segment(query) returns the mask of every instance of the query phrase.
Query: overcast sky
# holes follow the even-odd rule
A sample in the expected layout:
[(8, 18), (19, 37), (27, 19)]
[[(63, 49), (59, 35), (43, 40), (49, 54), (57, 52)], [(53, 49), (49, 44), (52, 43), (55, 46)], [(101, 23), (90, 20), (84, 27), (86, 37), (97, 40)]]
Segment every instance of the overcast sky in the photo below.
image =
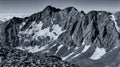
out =
[(113, 12), (120, 11), (120, 0), (0, 0), (0, 14), (32, 14), (36, 12), (42, 11), (47, 5), (51, 5), (57, 8), (61, 8), (62, 9), (69, 6), (73, 6), (80, 11), (83, 10), (83, 11), (87, 12), (91, 10), (104, 10)]

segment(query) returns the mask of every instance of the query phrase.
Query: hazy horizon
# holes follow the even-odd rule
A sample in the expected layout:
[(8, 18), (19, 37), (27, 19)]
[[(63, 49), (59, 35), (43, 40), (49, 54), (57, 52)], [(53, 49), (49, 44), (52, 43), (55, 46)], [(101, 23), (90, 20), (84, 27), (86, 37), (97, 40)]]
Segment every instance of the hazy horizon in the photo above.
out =
[(24, 14), (29, 15), (43, 10), (46, 6), (50, 5), (57, 8), (63, 9), (67, 7), (73, 6), (74, 7), (79, 11), (83, 10), (84, 11), (87, 13), (88, 12), (92, 10), (103, 11), (115, 12), (120, 11), (120, 6), (119, 8), (120, 4), (120, 1), (118, 0), (0, 0), (0, 15), (8, 15), (8, 14), (12, 15), (16, 14), (15, 15), (17, 14), (24, 15)]

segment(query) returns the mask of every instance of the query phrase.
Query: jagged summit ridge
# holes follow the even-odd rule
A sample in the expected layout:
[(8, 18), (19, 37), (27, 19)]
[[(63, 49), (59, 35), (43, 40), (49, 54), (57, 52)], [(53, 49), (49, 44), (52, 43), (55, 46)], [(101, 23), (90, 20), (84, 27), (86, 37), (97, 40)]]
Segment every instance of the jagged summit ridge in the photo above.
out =
[(56, 12), (61, 11), (61, 9), (53, 7), (49, 5), (42, 11), (47, 11), (45, 10)]

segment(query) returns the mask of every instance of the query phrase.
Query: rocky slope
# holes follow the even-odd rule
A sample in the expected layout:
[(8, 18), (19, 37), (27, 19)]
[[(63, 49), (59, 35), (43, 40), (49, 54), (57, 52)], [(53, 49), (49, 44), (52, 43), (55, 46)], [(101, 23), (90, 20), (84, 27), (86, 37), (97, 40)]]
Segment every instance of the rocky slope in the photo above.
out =
[(50, 6), (48, 6), (42, 11), (34, 14), (28, 17), (21, 18), (15, 17), (5, 22), (1, 25), (1, 29), (0, 36), (1, 34), (0, 41), (0, 46), (3, 47), (13, 49), (21, 50), (30, 53), (28, 52), (39, 55), (40, 54), (45, 54), (48, 56), (53, 56), (61, 58), (61, 59), (70, 63), (77, 64), (80, 66), (87, 67), (119, 67), (120, 65), (120, 45), (119, 47), (120, 41), (120, 13), (118, 12), (114, 13), (114, 14), (109, 12), (103, 11), (91, 11), (85, 15), (84, 11), (79, 12), (76, 8), (72, 7), (68, 7), (64, 9), (60, 9)]
[(0, 48), (1, 51), (0, 52), (1, 57), (0, 55), (2, 62), (0, 62), (0, 67), (80, 67), (80, 66), (73, 64), (71, 64), (67, 62), (63, 61), (60, 59), (56, 57), (52, 56), (44, 56), (46, 55), (42, 56), (30, 53), (15, 49), (4, 48)]

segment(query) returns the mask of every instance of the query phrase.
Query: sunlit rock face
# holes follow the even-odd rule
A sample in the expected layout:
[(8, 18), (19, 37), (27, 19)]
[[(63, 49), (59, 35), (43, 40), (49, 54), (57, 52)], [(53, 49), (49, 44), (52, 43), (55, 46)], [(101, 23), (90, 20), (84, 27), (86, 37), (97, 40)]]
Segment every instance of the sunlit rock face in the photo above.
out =
[(120, 45), (119, 47), (120, 41), (120, 23), (119, 19), (120, 14), (119, 12), (113, 13), (108, 12), (104, 11), (91, 11), (85, 15), (84, 11), (79, 12), (76, 8), (72, 7), (70, 7), (63, 9), (59, 9), (51, 6), (47, 6), (43, 11), (39, 12), (27, 17), (22, 18), (14, 17), (11, 19), (1, 24), (0, 39), (0, 46), (3, 47), (12, 49), (21, 50), (24, 52), (32, 53), (32, 54), (52, 56), (57, 57), (65, 61), (84, 67), (119, 67), (120, 63)]

